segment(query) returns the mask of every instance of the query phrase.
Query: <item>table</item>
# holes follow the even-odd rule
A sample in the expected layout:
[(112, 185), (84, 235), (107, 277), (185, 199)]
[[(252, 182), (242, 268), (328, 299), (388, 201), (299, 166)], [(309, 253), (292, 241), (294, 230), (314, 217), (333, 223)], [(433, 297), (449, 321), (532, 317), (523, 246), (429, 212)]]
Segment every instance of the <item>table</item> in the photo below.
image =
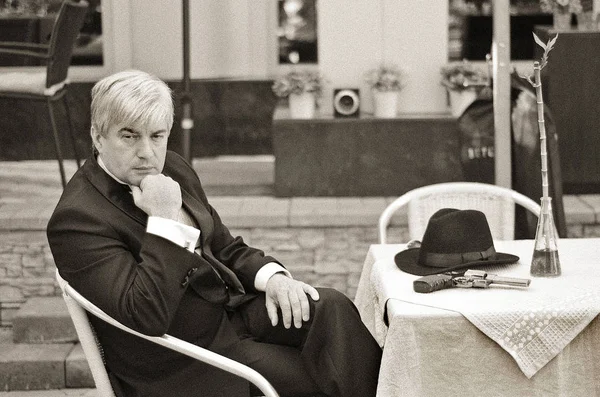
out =
[[(417, 294), (412, 291), (412, 280), (419, 278), (399, 271), (393, 262), (393, 257), (405, 245), (372, 245), (367, 255), (357, 290), (355, 302), (367, 327), (384, 348), (377, 396), (383, 397), (408, 396), (600, 396), (600, 321), (596, 316), (600, 309), (597, 298), (600, 294), (600, 239), (564, 239), (559, 241), (559, 252), (563, 275), (554, 279), (533, 278), (530, 288), (521, 290), (511, 289), (456, 289), (440, 291), (433, 294)], [(580, 291), (587, 299), (576, 299), (576, 303), (590, 300), (589, 310), (574, 309), (572, 315), (581, 320), (572, 333), (573, 340), (557, 351), (557, 355), (529, 378), (511, 354), (479, 329), (483, 324), (473, 325), (478, 316), (466, 316), (447, 307), (443, 309), (428, 303), (436, 299), (462, 300), (477, 311), (477, 303), (489, 299), (490, 293), (497, 294), (507, 300), (522, 300), (524, 306), (543, 296), (549, 306), (555, 303), (549, 297), (563, 285), (571, 286), (575, 280), (585, 285)], [(495, 273), (529, 278), (529, 266), (533, 249), (533, 240), (495, 241), (496, 251), (516, 254), (521, 258), (519, 262), (504, 269), (493, 269)], [(511, 323), (520, 326), (522, 319), (519, 307), (498, 314)], [(382, 317), (386, 309), (389, 322), (384, 324)]]

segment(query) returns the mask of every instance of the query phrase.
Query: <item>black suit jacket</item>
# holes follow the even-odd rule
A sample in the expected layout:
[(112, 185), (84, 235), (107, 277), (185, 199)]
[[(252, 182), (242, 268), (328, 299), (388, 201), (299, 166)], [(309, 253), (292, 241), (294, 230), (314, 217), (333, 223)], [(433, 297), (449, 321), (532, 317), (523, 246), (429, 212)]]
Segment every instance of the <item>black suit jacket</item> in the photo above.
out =
[[(145, 232), (148, 215), (135, 206), (128, 187), (117, 182), (99, 167), (95, 158), (91, 157), (69, 182), (48, 224), (47, 233), (51, 250), (60, 273), (74, 288), (116, 320), (142, 333), (149, 335), (169, 334), (218, 352), (225, 352), (238, 338), (227, 317), (223, 295), (231, 292), (212, 268), (224, 266), (232, 270), (241, 282), (245, 291), (242, 300), (251, 299), (256, 292), (253, 284), (256, 273), (265, 264), (276, 259), (264, 255), (262, 251), (247, 246), (240, 237), (234, 238), (223, 224), (218, 214), (209, 204), (198, 177), (190, 165), (174, 152), (168, 152), (163, 173), (171, 177), (180, 184), (184, 206), (197, 222), (201, 231), (202, 255), (195, 254), (165, 239)], [(106, 362), (114, 385), (125, 395), (186, 395), (190, 390), (207, 396), (210, 389), (219, 390), (218, 395), (237, 395), (238, 391), (247, 391), (247, 383), (224, 375), (215, 375), (214, 371), (184, 356), (125, 333), (93, 317), (92, 322), (104, 349)], [(224, 382), (233, 389), (227, 391)]]

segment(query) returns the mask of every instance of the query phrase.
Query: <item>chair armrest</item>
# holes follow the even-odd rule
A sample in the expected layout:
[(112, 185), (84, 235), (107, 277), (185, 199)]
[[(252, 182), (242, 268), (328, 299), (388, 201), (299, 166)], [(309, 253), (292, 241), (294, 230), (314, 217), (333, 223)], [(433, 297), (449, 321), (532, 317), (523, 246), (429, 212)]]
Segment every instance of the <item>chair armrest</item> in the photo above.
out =
[(57, 279), (64, 294), (75, 301), (88, 312), (108, 323), (122, 330), (147, 340), (183, 354), (241, 377), (256, 385), (266, 397), (279, 397), (279, 395), (270, 383), (259, 373), (253, 369), (243, 364), (206, 349), (166, 334), (159, 337), (155, 337), (142, 334), (120, 323), (108, 315), (81, 295), (64, 280), (60, 276), (57, 270)]
[(14, 55), (25, 56), (42, 59), (48, 59), (49, 46), (45, 44), (22, 42), (12, 42), (6, 41), (4, 42), (0, 41), (0, 54), (7, 54)]
[(49, 59), (49, 56), (45, 53), (41, 53), (29, 50), (16, 49), (10, 48), (0, 48), (0, 54), (7, 54), (14, 55), (25, 56), (42, 59)]
[(29, 50), (44, 51), (49, 51), (49, 45), (45, 44), (38, 43), (24, 42), (2, 41), (0, 41), (0, 49), (2, 48), (25, 49)]

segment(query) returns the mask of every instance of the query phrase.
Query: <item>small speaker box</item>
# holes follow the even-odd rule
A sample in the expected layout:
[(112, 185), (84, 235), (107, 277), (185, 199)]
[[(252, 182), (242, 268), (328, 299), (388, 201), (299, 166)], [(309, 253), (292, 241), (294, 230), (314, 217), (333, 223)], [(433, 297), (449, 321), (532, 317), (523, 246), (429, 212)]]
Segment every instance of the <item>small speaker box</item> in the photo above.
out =
[(360, 109), (360, 96), (359, 89), (349, 88), (342, 89), (334, 89), (333, 103), (334, 115), (336, 117), (358, 117)]

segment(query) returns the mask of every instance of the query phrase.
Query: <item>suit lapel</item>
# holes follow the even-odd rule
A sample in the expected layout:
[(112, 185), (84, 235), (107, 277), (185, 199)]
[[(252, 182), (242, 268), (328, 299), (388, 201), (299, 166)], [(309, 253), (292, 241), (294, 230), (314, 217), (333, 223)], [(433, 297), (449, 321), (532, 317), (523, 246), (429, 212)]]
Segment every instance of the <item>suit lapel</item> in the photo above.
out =
[(86, 161), (83, 167), (86, 176), (92, 185), (108, 200), (127, 215), (136, 221), (144, 225), (147, 225), (147, 214), (135, 205), (129, 187), (119, 183), (106, 173), (98, 164), (95, 156), (92, 156), (89, 161)]
[(206, 237), (212, 235), (214, 229), (214, 225), (212, 217), (205, 206), (182, 186), (181, 189), (183, 206), (189, 213), (196, 222), (201, 232), (201, 236), (200, 236), (203, 248), (206, 244)]

